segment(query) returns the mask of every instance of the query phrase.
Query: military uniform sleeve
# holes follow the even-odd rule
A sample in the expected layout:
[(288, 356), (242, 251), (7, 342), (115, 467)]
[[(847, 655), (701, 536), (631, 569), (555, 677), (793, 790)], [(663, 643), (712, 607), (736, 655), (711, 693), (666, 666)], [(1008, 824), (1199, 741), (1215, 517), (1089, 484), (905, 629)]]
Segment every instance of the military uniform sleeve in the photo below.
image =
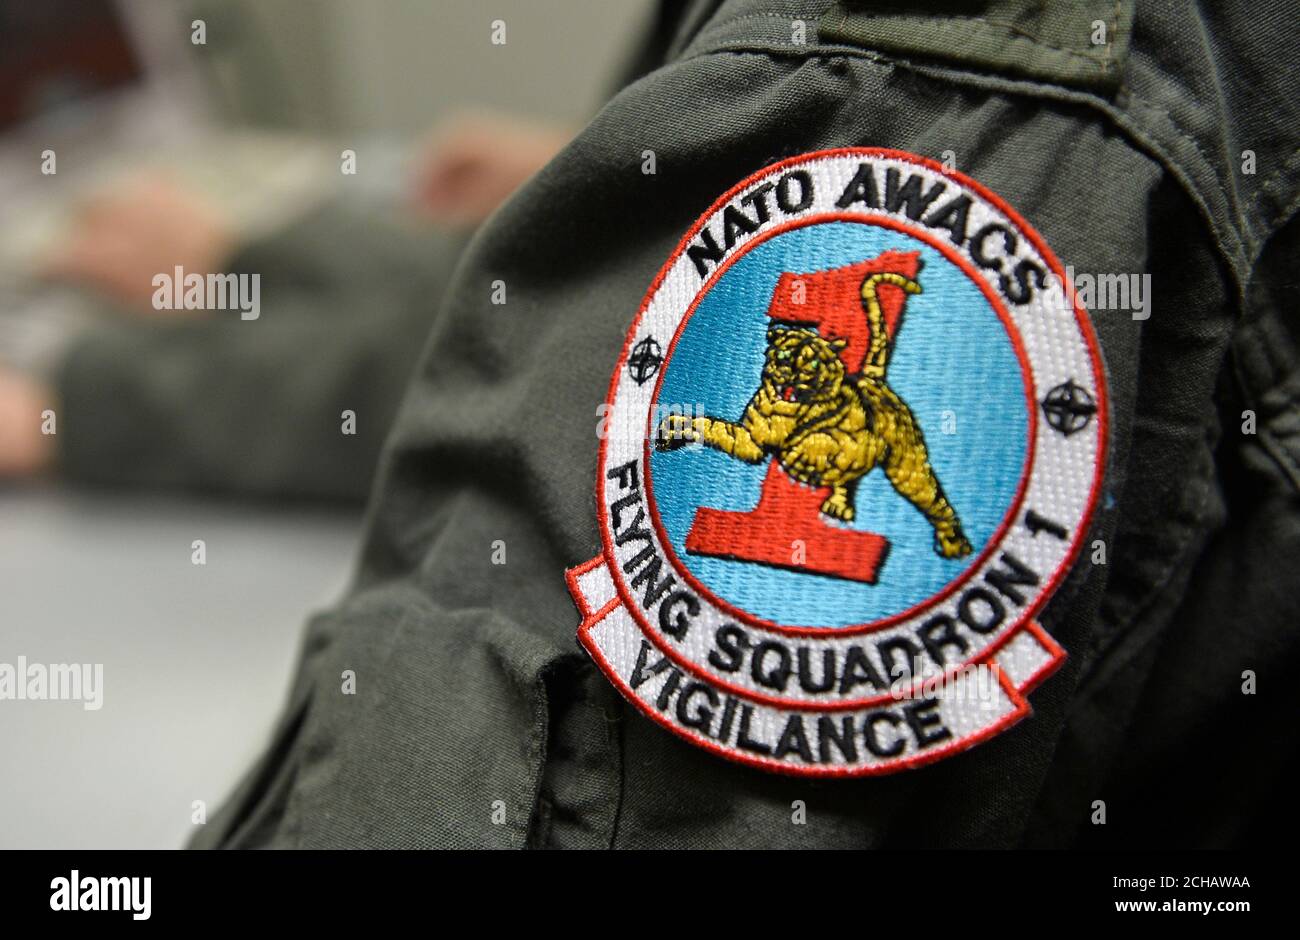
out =
[[(1225, 365), (1243, 314), (1240, 301), (1270, 234), (1293, 212), (1300, 187), (1292, 134), (1265, 101), (1285, 98), (1284, 69), (1234, 71), (1234, 63), (1288, 61), (1287, 14), (1277, 6), (1204, 14), (1154, 4), (1077, 3), (1070, 21), (1032, 19), (1038, 4), (983, 4), (978, 43), (965, 44), (971, 17), (933, 14), (925, 5), (892, 4), (924, 27), (874, 20), (873, 5), (729, 0), (699, 5), (668, 61), (619, 93), (569, 146), (478, 233), (448, 292), (383, 458), (358, 583), (338, 608), (312, 624), (291, 708), (260, 766), (202, 838), (205, 845), (771, 847), (1013, 846), (1139, 833), (1133, 821), (1161, 797), (1160, 729), (1142, 728), (1143, 697), (1163, 710), (1240, 700), (1240, 678), (1198, 666), (1174, 695), (1159, 683), (1186, 658), (1220, 662), (1207, 620), (1184, 620), (1197, 564), (1229, 517), (1217, 456), (1228, 427)], [(903, 387), (908, 346), (925, 342), (921, 315), (853, 294), (775, 328), (769, 391), (751, 394), (765, 365), (763, 317), (782, 310), (769, 288), (727, 290), (721, 306), (751, 327), (724, 320), (707, 342), (639, 332), (632, 325), (685, 305), (751, 236), (777, 220), (795, 232), (814, 185), (842, 202), (826, 215), (875, 211), (926, 245), (908, 258), (888, 257), (898, 293), (908, 281), (944, 309), (983, 309), (961, 299), (962, 277), (945, 278), (942, 254), (1010, 308), (1054, 287), (1007, 220), (1008, 206), (1062, 262), (1061, 275), (1088, 314), (1109, 392), (1103, 479), (1093, 513), (1072, 529), (1017, 513), (1028, 538), (1076, 540), (1078, 550), (1033, 616), (1059, 667), (1024, 697), (1015, 723), (936, 761), (923, 756), (887, 774), (773, 773), (772, 762), (873, 760), (874, 752), (946, 746), (931, 720), (898, 700), (838, 733), (838, 751), (810, 737), (816, 722), (741, 727), (771, 690), (807, 680), (794, 665), (816, 631), (770, 631), (761, 648), (717, 645), (723, 666), (743, 685), (732, 709), (687, 697), (706, 658), (686, 663), (692, 605), (705, 595), (652, 553), (619, 555), (637, 590), (575, 611), (565, 572), (657, 536), (639, 513), (637, 467), (713, 461), (691, 485), (743, 515), (765, 472), (803, 473), (816, 488), (814, 447), (792, 452), (782, 468), (755, 471), (737, 456), (772, 461), (772, 453), (740, 445), (718, 412), (668, 425), (701, 447), (646, 451), (606, 469), (601, 443), (607, 394), (649, 386), (693, 347), (697, 384), (682, 394), (731, 402), (732, 416), (759, 402), (765, 440), (820, 391), (794, 374), (815, 360), (837, 382), (834, 431), (866, 441), (860, 398), (841, 394), (852, 336), (820, 333), (833, 311), (867, 313), (893, 331), (888, 378)], [(957, 427), (994, 421), (1010, 406), (1037, 420), (1042, 448), (1088, 439), (1100, 425), (1098, 386), (1083, 372), (1030, 389), (1028, 402), (995, 391), (994, 344), (973, 348), (963, 323), (933, 335), (908, 398), (934, 455), (949, 389), (987, 387), (990, 403), (957, 413)], [(957, 605), (912, 639), (941, 662), (945, 648), (966, 649), (976, 639), (965, 627), (991, 630), (1045, 575), (1006, 561), (995, 575), (943, 602)], [(1237, 448), (1267, 479), (1282, 548), (1294, 541), (1294, 462), (1281, 445), (1295, 436), (1283, 404), (1288, 381), (1249, 384), (1270, 434)], [(620, 691), (574, 638), (578, 620), (628, 610), (655, 640), (618, 649), (638, 689)], [(1295, 654), (1293, 592), (1277, 592), (1276, 579), (1254, 569), (1259, 668), (1287, 687), (1275, 669)], [(914, 500), (933, 516), (898, 516), (920, 527), (919, 550), (885, 555), (882, 579), (964, 557), (937, 487)], [(883, 264), (875, 249), (846, 261), (835, 237), (815, 259), (805, 247), (770, 252), (773, 284), (781, 272), (827, 275), (805, 285), (808, 298), (825, 284), (858, 286), (865, 263)], [(958, 499), (956, 480), (999, 486), (993, 451), (973, 448), (938, 471), (945, 490)], [(809, 170), (782, 189), (782, 171), (847, 153), (885, 164), (840, 178)], [(748, 567), (732, 587), (774, 607), (789, 602), (776, 573)], [(919, 458), (860, 512), (898, 505), (924, 476)], [(1212, 764), (1219, 741), (1198, 739), (1195, 723), (1165, 727), (1181, 736), (1173, 752)], [(1260, 178), (1238, 176), (1221, 156), (1240, 138), (1257, 142)], [(866, 677), (866, 658), (879, 655), (869, 630), (854, 673), (848, 662), (828, 657), (836, 690)], [(1243, 827), (1190, 825), (1179, 844), (1227, 844)], [(1285, 707), (1248, 712), (1261, 737), (1279, 736)], [(1074, 485), (1069, 464), (1041, 485), (1057, 494)], [(353, 669), (366, 693), (339, 695), (339, 675)], [(1230, 41), (1210, 55), (1202, 15)], [(1030, 339), (1058, 367), (1066, 346)], [(1098, 802), (1109, 803), (1110, 825), (1090, 830)], [(1232, 100), (1226, 114), (1207, 111), (1217, 88)], [(971, 194), (933, 214), (927, 198)], [(718, 751), (747, 749), (762, 760), (726, 760)], [(992, 37), (1018, 36), (1010, 59)], [(880, 382), (852, 380), (883, 402)]]

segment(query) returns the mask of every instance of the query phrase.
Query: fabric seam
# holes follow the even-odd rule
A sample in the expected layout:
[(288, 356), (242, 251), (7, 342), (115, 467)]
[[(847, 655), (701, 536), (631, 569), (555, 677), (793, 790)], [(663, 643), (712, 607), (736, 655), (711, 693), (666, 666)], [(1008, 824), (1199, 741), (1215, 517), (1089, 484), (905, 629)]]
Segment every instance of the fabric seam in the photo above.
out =
[[(1107, 43), (1101, 55), (1084, 51), (1079, 47), (1073, 47), (1056, 45), (1010, 22), (990, 17), (953, 15), (941, 17), (946, 22), (958, 21), (969, 23), (979, 23), (1016, 38), (1026, 39), (1036, 46), (1068, 55), (1099, 67), (1103, 73), (1109, 74), (1109, 70), (1114, 64), (1110, 59), (1113, 43)], [(872, 15), (869, 19), (907, 24), (928, 24), (934, 22), (934, 18), (902, 15), (885, 17)], [(1113, 32), (1118, 30), (1118, 2), (1116, 16), (1109, 26)], [(842, 27), (848, 18), (841, 13), (837, 25)]]

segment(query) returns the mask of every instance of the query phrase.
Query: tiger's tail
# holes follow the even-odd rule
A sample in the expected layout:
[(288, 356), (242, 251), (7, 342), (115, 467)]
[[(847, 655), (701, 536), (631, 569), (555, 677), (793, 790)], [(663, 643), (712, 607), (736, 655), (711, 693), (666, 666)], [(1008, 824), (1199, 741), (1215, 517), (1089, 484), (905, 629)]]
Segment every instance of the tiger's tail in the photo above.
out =
[(918, 282), (904, 275), (893, 272), (879, 272), (868, 275), (862, 283), (861, 292), (870, 329), (870, 347), (862, 370), (864, 375), (883, 377), (888, 363), (890, 344), (883, 313), (877, 294), (877, 285), (882, 283), (893, 285), (912, 295), (923, 292)]

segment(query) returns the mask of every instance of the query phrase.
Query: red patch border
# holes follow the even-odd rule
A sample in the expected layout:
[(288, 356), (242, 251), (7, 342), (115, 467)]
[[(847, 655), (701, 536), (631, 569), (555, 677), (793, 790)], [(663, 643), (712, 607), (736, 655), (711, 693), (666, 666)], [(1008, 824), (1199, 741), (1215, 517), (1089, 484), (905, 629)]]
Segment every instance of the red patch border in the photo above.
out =
[[(926, 682), (943, 681), (960, 670), (990, 658), (1023, 629), (1032, 629), (1060, 653), (1043, 676), (1036, 676), (1026, 692), (1058, 667), (1066, 655), (1034, 619), (1057, 590), (1080, 553), (1095, 514), (1104, 477), (1109, 446), (1109, 416), (1105, 366), (1090, 318), (1065, 276), (1064, 267), (1039, 234), (1027, 221), (999, 196), (965, 174), (947, 168), (931, 159), (896, 149), (847, 147), (805, 153), (761, 168), (734, 185), (701, 214), (672, 251), (647, 290), (641, 306), (626, 335), (609, 384), (605, 402), (612, 410), (629, 348), (653, 298), (682, 254), (706, 224), (738, 194), (776, 171), (839, 156), (892, 159), (923, 166), (974, 191), (1015, 224), (1022, 236), (1032, 245), (1062, 285), (1088, 351), (1097, 393), (1098, 442), (1093, 478), (1085, 510), (1080, 518), (1075, 540), (1032, 604), (1022, 610), (1017, 622), (997, 641), (968, 662), (953, 666)], [(607, 513), (604, 496), (607, 438), (602, 438), (599, 449), (596, 494), (602, 550), (596, 559), (565, 572), (576, 598), (576, 573), (590, 569), (597, 561), (611, 567), (611, 580), (617, 596), (591, 617), (586, 610), (578, 638), (608, 677), (629, 698), (656, 721), (693, 740), (698, 736), (679, 728), (640, 702), (586, 636), (591, 627), (619, 602), (625, 606), (646, 636), (668, 657), (694, 675), (744, 699), (783, 708), (819, 712), (851, 710), (890, 702), (896, 698), (889, 693), (860, 700), (823, 703), (787, 700), (732, 685), (707, 672), (681, 653), (669, 648), (648, 622), (613, 570), (616, 566), (608, 536)], [(770, 624), (737, 610), (737, 615), (758, 629), (798, 636), (843, 636), (876, 631), (916, 611), (910, 610), (873, 623), (846, 628), (799, 628)], [(747, 758), (701, 737), (696, 743), (731, 759), (799, 775), (810, 775), (810, 769), (792, 769), (789, 765), (767, 766), (778, 762)], [(652, 516), (666, 554), (693, 587), (697, 587), (695, 578), (678, 561), (659, 524), (658, 513), (652, 508)], [(936, 596), (917, 606), (921, 609), (943, 600), (979, 566), (973, 562), (964, 574)], [(675, 332), (673, 344), (694, 308), (713, 283), (705, 282)], [(879, 224), (884, 220), (845, 212), (849, 220), (867, 224)], [(1032, 400), (1030, 413), (1033, 417), (1031, 440), (1036, 441), (1037, 401)], [(988, 545), (995, 546), (1013, 515), (1009, 514)], [(1009, 332), (1020, 358), (1024, 355), (1018, 331)], [(731, 257), (710, 275), (709, 281), (715, 280), (721, 269), (746, 252), (742, 251)], [(702, 592), (724, 609), (731, 607), (706, 590)], [(820, 213), (812, 219), (825, 221), (837, 213)], [(919, 233), (899, 224), (897, 228), (914, 237)], [(990, 731), (969, 743), (978, 743), (997, 731)], [(1035, 445), (1030, 446), (1027, 466), (1031, 466)], [(1027, 480), (1027, 473), (1016, 496), (1017, 504)], [(1005, 309), (997, 302), (995, 308), (1001, 317)], [(927, 754), (923, 764), (940, 758)], [(646, 478), (647, 495), (652, 497), (650, 481)], [(986, 288), (981, 277), (975, 282)], [(943, 250), (942, 244), (931, 243)]]

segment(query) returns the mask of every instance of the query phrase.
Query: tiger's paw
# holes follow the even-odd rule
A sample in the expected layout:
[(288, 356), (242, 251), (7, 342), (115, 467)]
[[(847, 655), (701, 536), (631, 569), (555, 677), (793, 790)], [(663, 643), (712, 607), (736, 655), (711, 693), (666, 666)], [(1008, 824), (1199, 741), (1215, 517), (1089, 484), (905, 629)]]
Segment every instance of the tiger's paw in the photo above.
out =
[(972, 546), (959, 527), (953, 527), (950, 531), (936, 530), (935, 539), (935, 551), (942, 557), (948, 559), (954, 559), (967, 556), (972, 552)]
[(694, 426), (694, 419), (686, 415), (667, 415), (660, 424), (657, 430), (655, 441), (655, 448), (662, 451), (675, 450), (694, 442), (700, 440), (700, 435)]
[(823, 503), (820, 508), (822, 513), (838, 520), (845, 522), (852, 522), (856, 513), (844, 495), (833, 492)]

